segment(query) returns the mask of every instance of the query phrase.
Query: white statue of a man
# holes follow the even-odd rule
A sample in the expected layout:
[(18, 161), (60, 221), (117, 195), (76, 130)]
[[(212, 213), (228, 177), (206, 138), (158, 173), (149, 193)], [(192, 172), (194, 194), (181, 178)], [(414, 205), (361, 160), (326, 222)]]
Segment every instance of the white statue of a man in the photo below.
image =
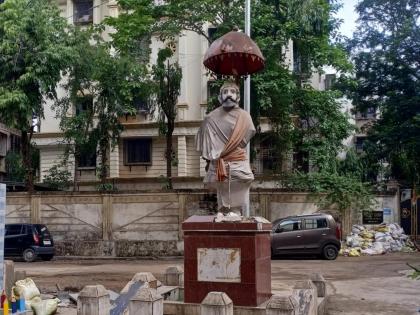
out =
[(235, 83), (227, 82), (220, 88), (219, 101), (222, 105), (211, 112), (206, 116), (198, 132), (196, 139), (196, 146), (201, 155), (207, 162), (206, 168), (207, 172), (204, 181), (206, 188), (217, 190), (218, 204), (218, 209), (225, 212), (240, 207), (242, 214), (249, 199), (249, 191), (251, 183), (254, 178), (246, 153), (246, 147), (250, 140), (255, 135), (255, 127), (249, 114), (239, 107), (240, 93), (239, 88)]

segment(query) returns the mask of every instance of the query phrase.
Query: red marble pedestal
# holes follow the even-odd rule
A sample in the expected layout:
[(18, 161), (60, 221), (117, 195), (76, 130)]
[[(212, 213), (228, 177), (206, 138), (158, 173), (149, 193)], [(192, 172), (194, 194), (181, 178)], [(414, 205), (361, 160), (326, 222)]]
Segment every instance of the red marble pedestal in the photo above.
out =
[(234, 305), (243, 306), (258, 306), (271, 297), (271, 251), (270, 240), (271, 224), (241, 222), (234, 223), (228, 222), (214, 223), (214, 216), (192, 216), (181, 225), (184, 231), (184, 303), (201, 303), (208, 293), (212, 291), (225, 292), (232, 300)]

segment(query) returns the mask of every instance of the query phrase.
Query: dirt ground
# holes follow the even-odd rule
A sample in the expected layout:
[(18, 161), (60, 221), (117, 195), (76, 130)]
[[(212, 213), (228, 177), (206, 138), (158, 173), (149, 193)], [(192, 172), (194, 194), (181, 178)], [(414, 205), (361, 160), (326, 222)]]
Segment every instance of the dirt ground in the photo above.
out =
[[(328, 291), (330, 295), (328, 303), (328, 315), (345, 314), (384, 314), (391, 315), (420, 314), (420, 280), (409, 279), (406, 275), (408, 268), (406, 262), (420, 266), (420, 253), (395, 253), (380, 256), (360, 257), (355, 258), (345, 257), (340, 257), (335, 261), (327, 261), (315, 259), (276, 259), (272, 261), (272, 288), (274, 293), (291, 289), (294, 281), (307, 278), (310, 273), (317, 272), (322, 273), (328, 282)], [(88, 284), (102, 284), (108, 289), (119, 292), (136, 272), (148, 271), (160, 275), (169, 265), (183, 265), (183, 259), (161, 260), (59, 260), (48, 262), (41, 262), (29, 263), (17, 262), (15, 266), (19, 270), (26, 270), (28, 276), (32, 277), (43, 293), (56, 294), (58, 285), (64, 291), (78, 291)], [(73, 314), (62, 310), (61, 314)]]

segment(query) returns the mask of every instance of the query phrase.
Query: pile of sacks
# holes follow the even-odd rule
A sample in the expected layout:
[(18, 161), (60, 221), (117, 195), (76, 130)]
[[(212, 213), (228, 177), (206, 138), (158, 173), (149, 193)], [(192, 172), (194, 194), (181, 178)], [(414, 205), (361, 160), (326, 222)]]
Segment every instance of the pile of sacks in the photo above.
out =
[(14, 295), (20, 299), (24, 297), (26, 310), (32, 310), (35, 315), (51, 315), (56, 313), (60, 300), (56, 298), (52, 299), (42, 300), (40, 292), (33, 280), (30, 278), (25, 278), (27, 279), (17, 281), (13, 287), (13, 291)]
[(352, 232), (346, 239), (346, 243), (342, 250), (342, 254), (345, 256), (356, 257), (362, 255), (377, 255), (384, 254), (388, 252), (411, 252), (416, 250), (413, 243), (404, 232), (404, 230), (396, 223), (387, 224), (383, 223), (373, 230), (368, 230), (364, 225), (354, 225), (352, 228)]

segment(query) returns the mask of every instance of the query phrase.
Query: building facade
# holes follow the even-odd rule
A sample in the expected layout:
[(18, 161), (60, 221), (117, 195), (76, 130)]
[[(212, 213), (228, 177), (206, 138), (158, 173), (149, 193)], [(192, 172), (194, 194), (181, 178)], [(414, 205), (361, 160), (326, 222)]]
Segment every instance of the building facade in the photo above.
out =
[[(186, 32), (170, 43), (164, 43), (152, 38), (150, 63), (155, 63), (158, 50), (168, 44), (176, 51), (174, 55), (182, 69), (182, 79), (180, 95), (178, 100), (176, 125), (173, 137), (175, 155), (172, 172), (173, 176), (174, 188), (202, 188), (202, 180), (205, 164), (195, 149), (195, 136), (207, 110), (207, 104), (210, 88), (207, 72), (202, 63), (204, 55), (208, 47), (208, 43), (205, 38), (192, 32)], [(139, 108), (137, 115), (121, 117), (120, 120), (124, 128), (118, 143), (111, 152), (109, 158), (109, 177), (116, 189), (125, 190), (160, 189), (164, 184), (164, 177), (166, 173), (166, 164), (165, 155), (166, 145), (165, 138), (159, 135), (157, 123), (146, 109)], [(45, 118), (40, 121), (39, 131), (34, 137), (36, 144), (40, 151), (40, 177), (41, 182), (51, 167), (60, 163), (64, 153), (63, 137), (59, 125), (59, 121), (49, 102), (45, 107)], [(57, 0), (63, 15), (71, 23), (82, 25), (92, 23), (99, 23), (107, 16), (118, 17), (118, 7), (115, 0), (108, 1), (94, 0)], [(75, 173), (74, 166), (68, 169), (77, 180), (79, 190), (91, 190), (97, 181), (95, 157), (79, 161), (79, 166)], [(254, 168), (257, 174), (263, 174), (265, 169), (270, 168), (270, 161), (273, 157), (269, 149), (258, 148), (258, 155), (254, 162)], [(316, 74), (310, 78), (311, 84), (318, 89), (325, 89), (326, 75)], [(290, 65), (290, 71), (294, 70), (292, 42), (286, 50), (287, 61)], [(266, 132), (270, 129), (268, 120), (263, 119), (260, 123), (261, 130)], [(256, 181), (255, 185), (264, 187), (265, 183)], [(65, 92), (59, 88), (58, 95)], [(290, 162), (288, 167), (293, 167)]]

